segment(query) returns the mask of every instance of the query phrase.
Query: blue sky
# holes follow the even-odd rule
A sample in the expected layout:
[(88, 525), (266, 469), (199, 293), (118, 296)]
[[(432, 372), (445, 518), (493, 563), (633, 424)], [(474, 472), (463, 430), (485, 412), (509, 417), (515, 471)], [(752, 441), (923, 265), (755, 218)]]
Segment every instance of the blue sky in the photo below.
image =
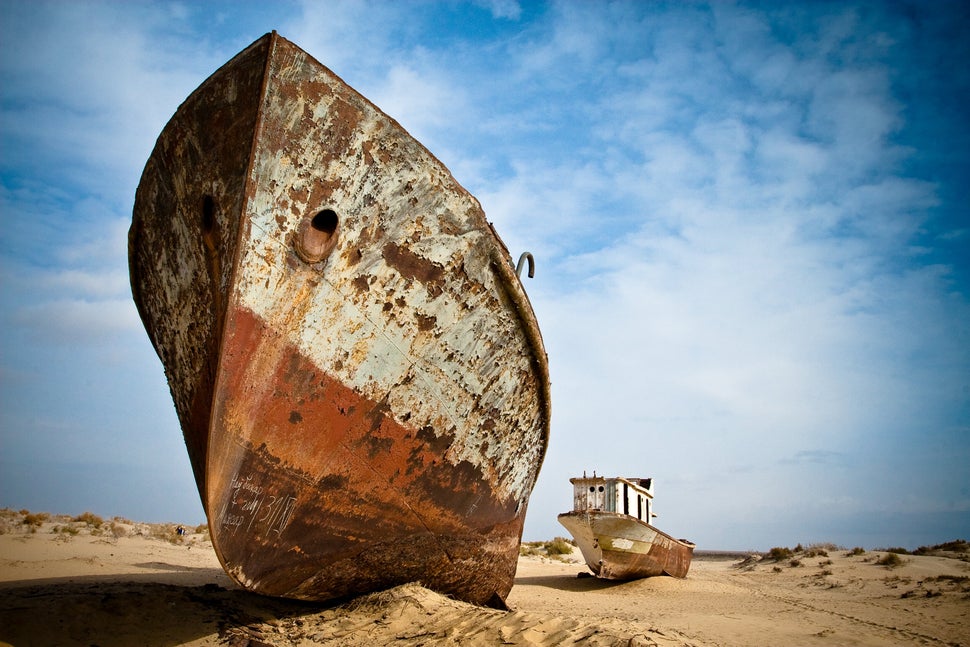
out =
[(659, 3), (520, 2), (14, 2), (0, 2), (0, 506), (198, 523), (203, 517), (165, 379), (130, 299), (125, 239), (136, 185), (158, 133), (183, 99), (222, 63), (272, 28), (300, 45), (405, 126), (476, 196), (515, 256), (528, 249), (537, 259), (536, 277), (526, 283), (549, 351), (553, 392), (552, 442), (526, 520), (526, 540), (566, 534), (554, 517), (572, 506), (568, 478), (583, 473), (656, 477), (658, 527), (712, 549), (755, 549), (820, 541), (862, 546), (919, 545), (970, 536), (970, 118), (970, 8), (958, 2)]

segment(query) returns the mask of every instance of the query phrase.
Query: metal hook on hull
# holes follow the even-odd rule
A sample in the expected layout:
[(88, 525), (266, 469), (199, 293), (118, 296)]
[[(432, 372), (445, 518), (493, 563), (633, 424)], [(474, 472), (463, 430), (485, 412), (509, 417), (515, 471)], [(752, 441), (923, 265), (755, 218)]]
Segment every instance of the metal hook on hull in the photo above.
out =
[(527, 259), (528, 263), (528, 278), (534, 278), (535, 268), (535, 263), (533, 255), (529, 252), (523, 252), (520, 257), (516, 267), (516, 276), (521, 278), (523, 266)]

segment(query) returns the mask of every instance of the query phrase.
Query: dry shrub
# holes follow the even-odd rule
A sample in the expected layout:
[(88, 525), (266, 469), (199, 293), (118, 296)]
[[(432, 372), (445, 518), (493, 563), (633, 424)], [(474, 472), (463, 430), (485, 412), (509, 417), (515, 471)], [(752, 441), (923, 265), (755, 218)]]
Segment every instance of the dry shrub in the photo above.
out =
[(831, 542), (824, 542), (820, 543), (814, 543), (808, 548), (813, 549), (820, 551), (825, 551), (832, 552), (846, 549), (844, 547)]
[(766, 555), (765, 558), (775, 561), (780, 561), (792, 558), (794, 553), (790, 548), (784, 547), (772, 547)]
[(546, 556), (559, 559), (562, 555), (567, 555), (572, 553), (572, 548), (574, 544), (569, 540), (562, 537), (557, 537), (552, 540), (544, 542), (525, 542), (520, 545), (520, 556)]
[(902, 565), (903, 561), (896, 552), (888, 552), (883, 556), (876, 560), (875, 564), (889, 568), (894, 568)]
[(970, 551), (970, 544), (965, 540), (960, 539), (948, 542), (947, 542), (930, 547), (929, 550), (938, 550), (958, 552), (966, 552)]
[(545, 547), (546, 553), (551, 556), (566, 555), (571, 554), (573, 546), (570, 541), (562, 537), (555, 537), (552, 541), (546, 542)]
[(47, 513), (33, 513), (25, 512), (22, 523), (35, 529), (50, 519), (50, 515)]
[(173, 544), (179, 544), (184, 543), (183, 537), (178, 535), (174, 526), (166, 524), (151, 524), (149, 528), (150, 537), (163, 540)]
[(865, 554), (866, 550), (859, 546), (853, 548), (845, 554), (848, 556), (855, 556)]
[(73, 518), (73, 521), (78, 522), (82, 522), (93, 528), (100, 528), (104, 522), (101, 517), (90, 512), (85, 512)]
[(539, 542), (523, 542), (520, 546), (520, 550), (519, 552), (520, 556), (540, 556), (544, 554), (539, 550), (538, 545)]
[(928, 582), (932, 581), (943, 582), (945, 581), (955, 583), (965, 583), (970, 582), (970, 576), (947, 574), (940, 574), (942, 575), (926, 577), (924, 581)]

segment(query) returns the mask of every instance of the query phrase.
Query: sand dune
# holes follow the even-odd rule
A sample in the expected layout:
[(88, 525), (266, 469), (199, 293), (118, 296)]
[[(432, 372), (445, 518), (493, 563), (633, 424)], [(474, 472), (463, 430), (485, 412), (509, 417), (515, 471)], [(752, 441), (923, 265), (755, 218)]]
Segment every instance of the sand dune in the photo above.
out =
[(477, 607), (446, 598), (415, 583), (337, 604), (321, 605), (260, 597), (236, 588), (222, 571), (203, 529), (190, 529), (181, 537), (170, 526), (52, 516), (45, 519), (5, 510), (0, 519), (0, 641), (20, 647), (32, 645), (230, 645), (234, 647), (336, 645), (589, 645), (593, 646), (866, 645), (970, 645), (970, 565), (968, 552), (952, 551), (935, 555), (903, 556), (899, 566), (878, 565), (887, 553), (871, 551), (850, 556), (846, 550), (817, 548), (780, 559), (699, 553), (686, 580), (659, 577), (620, 584), (576, 576), (586, 570), (576, 555), (563, 560), (537, 556), (521, 557), (507, 612)]

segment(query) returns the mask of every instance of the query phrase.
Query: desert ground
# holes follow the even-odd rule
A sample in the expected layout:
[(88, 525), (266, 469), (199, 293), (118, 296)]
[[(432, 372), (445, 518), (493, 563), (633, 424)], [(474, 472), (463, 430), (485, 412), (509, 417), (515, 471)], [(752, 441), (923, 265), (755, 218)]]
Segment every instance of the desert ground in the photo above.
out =
[(553, 555), (563, 542), (541, 542), (524, 546), (507, 612), (473, 606), (444, 597), (415, 583), (337, 604), (311, 604), (263, 597), (241, 590), (223, 573), (204, 527), (189, 527), (179, 536), (175, 524), (144, 524), (121, 519), (104, 520), (94, 515), (68, 516), (0, 510), (0, 643), (24, 647), (34, 645), (176, 645), (244, 647), (334, 645), (348, 646), (527, 645), (656, 646), (827, 645), (970, 645), (970, 555), (966, 541), (949, 542), (913, 555), (821, 545), (774, 549), (768, 554), (697, 552), (686, 580), (662, 577), (619, 583), (578, 576), (589, 573), (578, 554)]

